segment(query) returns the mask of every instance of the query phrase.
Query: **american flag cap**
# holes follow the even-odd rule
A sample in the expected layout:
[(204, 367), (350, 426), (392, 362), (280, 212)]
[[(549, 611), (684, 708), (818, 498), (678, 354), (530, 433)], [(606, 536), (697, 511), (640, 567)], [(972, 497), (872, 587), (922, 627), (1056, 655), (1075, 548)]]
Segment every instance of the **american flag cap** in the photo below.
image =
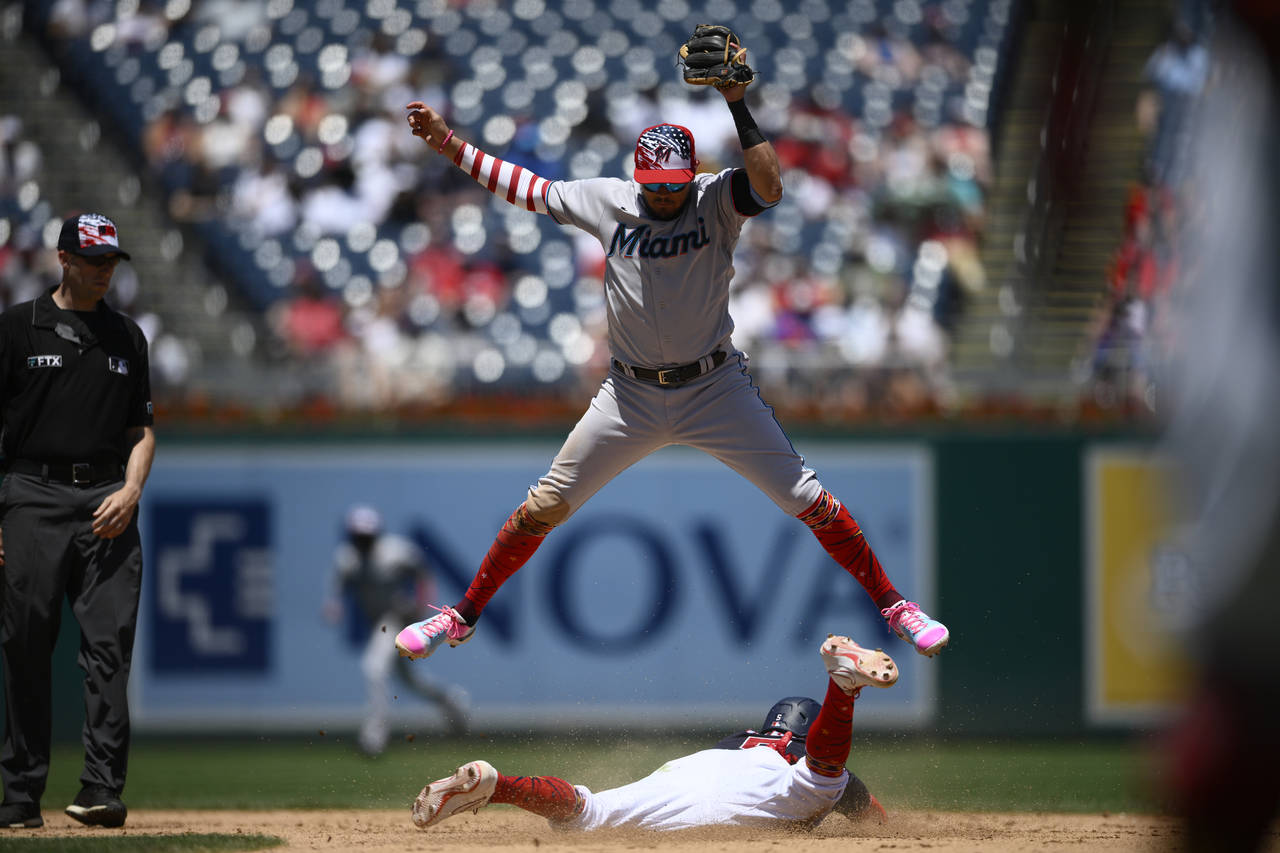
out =
[(695, 145), (693, 135), (686, 127), (666, 123), (651, 126), (640, 133), (636, 146), (634, 180), (640, 183), (687, 182), (692, 180), (698, 164), (695, 154)]
[(115, 254), (126, 260), (131, 256), (120, 248), (118, 234), (115, 224), (105, 216), (94, 213), (85, 213), (70, 217), (64, 221), (57, 244), (57, 249), (73, 254), (90, 257)]

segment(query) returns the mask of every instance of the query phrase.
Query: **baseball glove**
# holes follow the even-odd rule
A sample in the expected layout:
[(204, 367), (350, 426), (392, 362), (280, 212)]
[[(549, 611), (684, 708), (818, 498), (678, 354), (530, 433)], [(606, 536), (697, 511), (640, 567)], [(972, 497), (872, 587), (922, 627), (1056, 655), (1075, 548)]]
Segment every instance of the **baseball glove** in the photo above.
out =
[(755, 79), (755, 73), (745, 60), (746, 48), (741, 45), (733, 32), (726, 26), (701, 24), (696, 26), (693, 35), (680, 47), (678, 61), (682, 68), (685, 82), (694, 85), (710, 85), (720, 88), (749, 84)]

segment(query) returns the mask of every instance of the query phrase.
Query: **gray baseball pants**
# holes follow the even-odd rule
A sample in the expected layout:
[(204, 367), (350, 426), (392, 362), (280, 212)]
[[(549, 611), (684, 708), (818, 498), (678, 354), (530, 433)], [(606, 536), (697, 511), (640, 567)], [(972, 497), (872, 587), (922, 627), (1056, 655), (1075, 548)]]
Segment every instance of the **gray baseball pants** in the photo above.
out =
[(662, 387), (629, 377), (614, 369), (606, 377), (589, 408), (571, 432), (548, 471), (530, 491), (526, 506), (535, 520), (555, 524), (564, 522), (603, 486), (632, 465), (664, 446), (675, 444), (689, 446), (708, 453), (756, 485), (787, 515), (797, 516), (818, 500), (824, 490), (816, 474), (805, 465), (750, 378), (744, 354), (734, 352), (721, 366), (681, 386)]

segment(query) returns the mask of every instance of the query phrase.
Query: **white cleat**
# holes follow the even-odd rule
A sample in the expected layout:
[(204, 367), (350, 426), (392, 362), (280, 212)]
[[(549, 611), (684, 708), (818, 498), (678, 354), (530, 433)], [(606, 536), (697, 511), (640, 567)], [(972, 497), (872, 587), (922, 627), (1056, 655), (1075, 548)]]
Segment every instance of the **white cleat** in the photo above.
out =
[(495, 790), (498, 774), (493, 766), (481, 759), (461, 766), (450, 776), (436, 781), (423, 788), (415, 800), (412, 809), (412, 820), (418, 828), (426, 828), (463, 811), (477, 812), (488, 803)]
[(862, 686), (889, 687), (897, 681), (899, 672), (894, 662), (888, 654), (879, 649), (872, 650), (861, 647), (848, 637), (830, 634), (820, 647), (820, 654), (831, 679), (847, 693), (851, 694)]

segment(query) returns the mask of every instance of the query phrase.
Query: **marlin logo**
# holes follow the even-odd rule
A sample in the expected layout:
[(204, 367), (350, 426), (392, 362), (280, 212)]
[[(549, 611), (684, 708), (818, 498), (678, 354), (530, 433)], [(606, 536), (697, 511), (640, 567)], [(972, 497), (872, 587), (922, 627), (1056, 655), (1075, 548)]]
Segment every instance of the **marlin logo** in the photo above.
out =
[(697, 250), (702, 248), (710, 242), (706, 232), (704, 219), (699, 216), (697, 229), (668, 237), (650, 237), (650, 226), (640, 225), (630, 229), (619, 222), (613, 235), (607, 256), (612, 257), (617, 254), (623, 257), (638, 256), (644, 258), (668, 258), (686, 254), (690, 249)]

